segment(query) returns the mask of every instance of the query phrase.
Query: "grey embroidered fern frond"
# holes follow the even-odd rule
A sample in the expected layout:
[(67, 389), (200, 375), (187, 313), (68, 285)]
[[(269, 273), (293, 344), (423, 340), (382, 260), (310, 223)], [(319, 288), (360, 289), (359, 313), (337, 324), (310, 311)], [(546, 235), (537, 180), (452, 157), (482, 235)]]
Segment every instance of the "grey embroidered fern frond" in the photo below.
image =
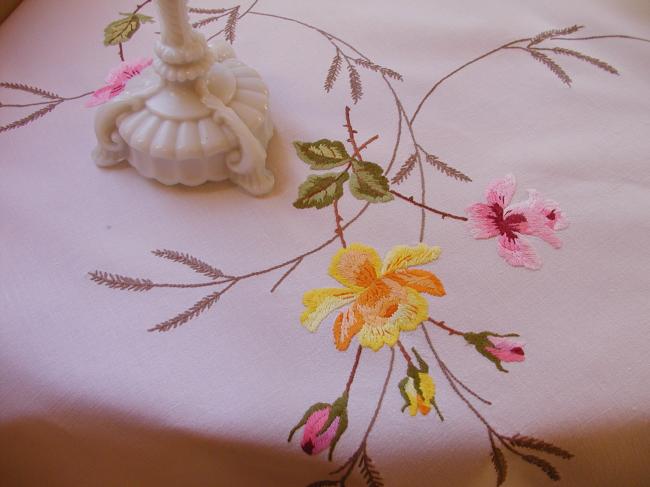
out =
[(199, 259), (188, 254), (166, 249), (158, 250), (151, 251), (153, 255), (175, 262), (180, 263), (189, 267), (196, 272), (211, 278), (216, 279), (224, 277), (224, 273), (221, 270), (214, 267)]
[(156, 285), (149, 279), (134, 278), (118, 274), (114, 274), (102, 271), (95, 271), (89, 273), (91, 280), (97, 284), (106, 286), (113, 289), (141, 292), (150, 290)]

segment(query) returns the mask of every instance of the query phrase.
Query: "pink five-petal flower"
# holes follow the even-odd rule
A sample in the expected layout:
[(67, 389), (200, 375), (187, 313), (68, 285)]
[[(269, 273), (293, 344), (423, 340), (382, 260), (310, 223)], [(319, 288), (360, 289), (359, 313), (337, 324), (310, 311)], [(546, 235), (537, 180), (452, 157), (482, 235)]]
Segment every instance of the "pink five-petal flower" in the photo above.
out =
[(493, 344), (493, 347), (486, 347), (485, 350), (501, 361), (506, 362), (522, 362), (525, 358), (524, 349), (523, 351), (524, 342), (516, 341), (501, 337), (488, 337), (489, 341)]
[(516, 182), (513, 175), (506, 175), (503, 179), (492, 181), (486, 191), (486, 203), (477, 203), (470, 206), (467, 210), (471, 232), (476, 239), (484, 239), (498, 237), (498, 254), (511, 265), (537, 269), (541, 268), (541, 261), (534, 249), (521, 235), (530, 235), (540, 238), (556, 248), (560, 248), (561, 242), (554, 232), (567, 228), (568, 223), (565, 215), (554, 201), (545, 199), (535, 190), (529, 190), (529, 199), (514, 205), (510, 205), (516, 189)]
[(106, 85), (95, 91), (85, 105), (87, 107), (92, 107), (100, 105), (106, 102), (112, 98), (120, 94), (124, 89), (128, 80), (138, 75), (147, 67), (152, 64), (152, 59), (140, 59), (133, 62), (123, 62), (109, 73), (105, 81)]
[(332, 408), (328, 405), (326, 408), (315, 411), (309, 416), (305, 425), (301, 442), (301, 447), (308, 455), (317, 455), (329, 447), (335, 437), (340, 420), (341, 419), (337, 416), (327, 430), (321, 433), (321, 430), (325, 424)]

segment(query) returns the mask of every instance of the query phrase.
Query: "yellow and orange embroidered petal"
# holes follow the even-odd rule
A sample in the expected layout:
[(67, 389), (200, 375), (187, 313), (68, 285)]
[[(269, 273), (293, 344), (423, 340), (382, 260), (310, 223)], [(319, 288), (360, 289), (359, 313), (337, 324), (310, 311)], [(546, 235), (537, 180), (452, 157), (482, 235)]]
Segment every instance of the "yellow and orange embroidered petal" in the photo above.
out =
[(406, 286), (417, 291), (440, 297), (446, 294), (443, 284), (436, 275), (428, 271), (417, 269), (411, 269), (407, 270), (398, 270), (385, 276), (387, 278), (394, 280), (403, 286)]
[(348, 289), (332, 288), (321, 288), (306, 292), (303, 297), (303, 303), (306, 308), (300, 318), (301, 324), (307, 329), (312, 332), (316, 331), (320, 323), (332, 312), (351, 302), (355, 299), (356, 295)]
[(358, 243), (354, 243), (345, 248), (340, 249), (333, 257), (329, 270), (329, 274), (340, 283), (349, 288), (358, 291), (368, 287), (377, 279), (379, 271), (381, 267), (381, 259), (375, 250), (371, 247)]
[(427, 319), (429, 314), (428, 309), (428, 301), (416, 291), (409, 288), (405, 288), (406, 294), (405, 302), (402, 303), (394, 316), (396, 324), (398, 325), (400, 330), (407, 331), (414, 331), (423, 321)]
[(333, 329), (335, 346), (338, 350), (343, 351), (347, 350), (352, 339), (362, 328), (364, 324), (361, 314), (357, 310), (355, 304), (348, 309), (342, 312), (337, 317)]
[(400, 245), (396, 246), (387, 253), (381, 271), (381, 275), (385, 275), (393, 272), (397, 270), (424, 264), (431, 262), (437, 259), (441, 252), (441, 248), (437, 246), (429, 246), (423, 243), (413, 246)]
[[(377, 303), (378, 306), (373, 309), (369, 308), (361, 308), (364, 321), (363, 326), (358, 334), (359, 343), (363, 346), (370, 348), (374, 351), (378, 351), (383, 345), (392, 346), (397, 342), (401, 331), (411, 331), (416, 329), (419, 324), (428, 317), (428, 302), (417, 292), (408, 288), (401, 288), (401, 295), (396, 308), (391, 310), (394, 301), (389, 297)], [(389, 311), (393, 312), (387, 317)]]

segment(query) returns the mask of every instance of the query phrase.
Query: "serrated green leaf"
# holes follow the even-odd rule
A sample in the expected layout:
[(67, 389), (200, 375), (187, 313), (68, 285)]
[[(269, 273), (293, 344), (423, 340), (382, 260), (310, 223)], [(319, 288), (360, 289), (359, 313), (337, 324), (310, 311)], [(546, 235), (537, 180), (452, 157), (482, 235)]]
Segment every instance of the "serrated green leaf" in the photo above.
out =
[(319, 170), (326, 170), (346, 164), (350, 160), (350, 156), (347, 152), (342, 142), (322, 139), (315, 142), (302, 142), (296, 141), (293, 144), (300, 159), (309, 164), (312, 169)]
[(128, 41), (137, 31), (142, 23), (150, 23), (154, 22), (154, 18), (143, 14), (119, 13), (125, 17), (108, 24), (104, 30), (104, 46), (116, 45)]
[(389, 191), (389, 184), (388, 180), (383, 174), (383, 169), (377, 164), (370, 162), (363, 162), (354, 160), (352, 165), (353, 173), (350, 179), (350, 192), (358, 199), (374, 203), (380, 203), (392, 201), (394, 197)]
[(299, 194), (298, 199), (293, 203), (294, 207), (301, 209), (308, 208), (315, 208), (319, 209), (328, 206), (341, 197), (343, 193), (343, 184), (349, 177), (346, 171), (341, 173), (328, 173), (321, 175), (310, 175), (305, 182), (301, 184), (298, 190)]

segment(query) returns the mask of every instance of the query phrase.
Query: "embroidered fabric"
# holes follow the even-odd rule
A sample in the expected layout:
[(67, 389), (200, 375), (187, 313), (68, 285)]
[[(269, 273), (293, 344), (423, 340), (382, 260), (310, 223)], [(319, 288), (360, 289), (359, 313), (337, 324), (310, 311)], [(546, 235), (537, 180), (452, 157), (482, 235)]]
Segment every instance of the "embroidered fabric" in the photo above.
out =
[[(646, 341), (647, 287), (648, 128), (647, 11), (644, 1), (584, 0), (547, 4), (531, 0), (504, 1), (498, 9), (479, 0), (311, 2), (253, 0), (239, 4), (193, 0), (190, 21), (208, 38), (233, 42), (238, 54), (260, 72), (272, 93), (276, 134), (269, 145), (269, 164), (278, 181), (270, 196), (253, 200), (227, 181), (191, 188), (167, 187), (140, 177), (125, 163), (101, 172), (90, 163), (93, 111), (83, 106), (102, 85), (110, 68), (146, 57), (158, 30), (152, 1), (24, 2), (0, 27), (0, 367), (0, 484), (65, 486), (346, 485), (545, 486), (558, 477), (564, 486), (637, 486), (650, 477), (645, 455), (649, 448)], [(128, 89), (148, 91), (146, 69), (126, 82)], [(258, 136), (266, 129), (250, 125), (231, 137)], [(123, 147), (108, 137), (106, 157), (118, 157)]]

